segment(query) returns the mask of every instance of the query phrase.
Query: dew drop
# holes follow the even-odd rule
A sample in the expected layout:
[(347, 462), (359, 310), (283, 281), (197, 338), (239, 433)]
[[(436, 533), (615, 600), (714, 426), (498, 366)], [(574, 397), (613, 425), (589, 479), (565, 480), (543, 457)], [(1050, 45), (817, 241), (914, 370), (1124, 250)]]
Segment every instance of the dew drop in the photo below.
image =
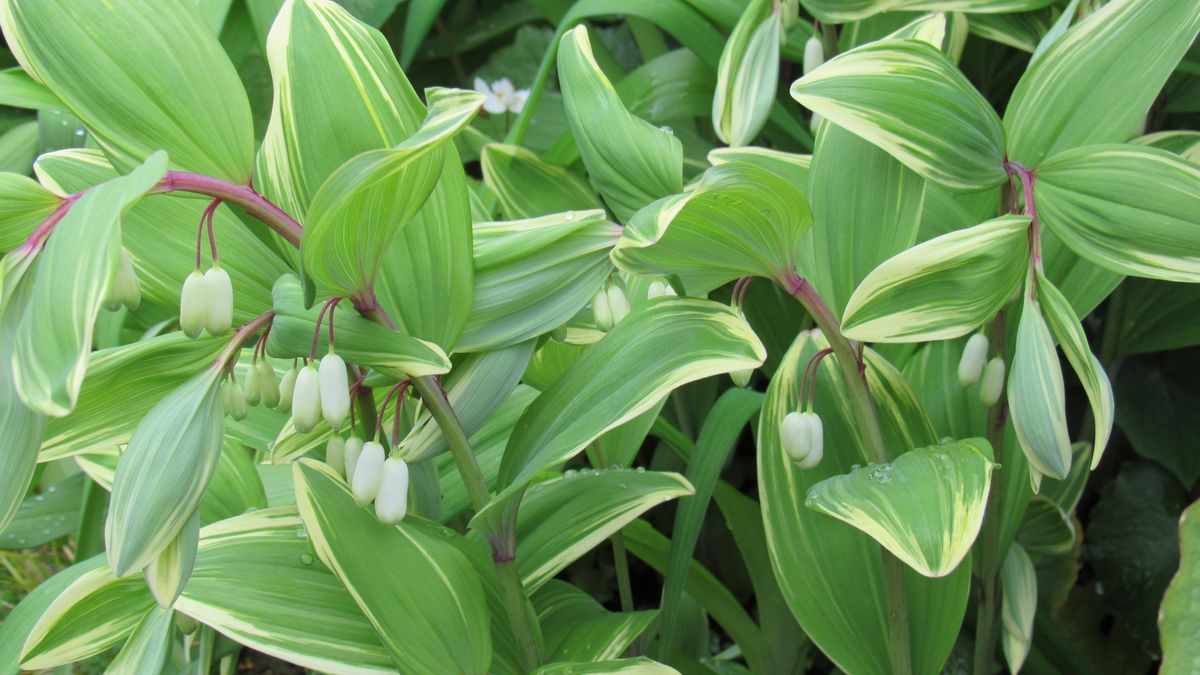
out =
[(47, 492), (52, 493), (56, 492), (56, 486), (52, 486), (48, 488)]
[(300, 562), (305, 565), (311, 565), (313, 562), (313, 558), (309, 553), (305, 553), (300, 555)]
[(570, 221), (574, 220), (575, 216), (575, 212), (573, 211), (569, 211), (564, 214), (564, 219), (568, 221)]
[(307, 539), (308, 535), (306, 529), (302, 527), (297, 527), (295, 531), (297, 539)]

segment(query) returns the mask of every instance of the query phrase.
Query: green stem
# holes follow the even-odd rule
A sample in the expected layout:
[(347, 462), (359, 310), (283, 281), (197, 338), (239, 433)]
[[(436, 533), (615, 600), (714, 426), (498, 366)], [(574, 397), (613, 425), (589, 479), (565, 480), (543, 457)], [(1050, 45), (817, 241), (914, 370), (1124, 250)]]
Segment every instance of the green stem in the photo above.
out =
[[(614, 566), (617, 578), (620, 605), (623, 612), (632, 612), (634, 607), (627, 555), (622, 531), (618, 530), (610, 539), (613, 548)], [(602, 468), (609, 468), (609, 463), (606, 458), (602, 447), (598, 442), (592, 445), (597, 464)]]
[[(994, 479), (989, 494), (982, 531), (980, 535), (980, 593), (975, 630), (974, 674), (987, 675), (991, 672), (998, 634), (1001, 606), (1000, 570), (1002, 562), (999, 549), (1004, 506), (1002, 488)], [(1007, 415), (1006, 399), (1002, 398), (988, 410), (988, 438), (993, 450), (995, 464), (1000, 465), (1003, 457), (1005, 420)], [(1003, 309), (994, 320), (992, 342), (995, 347), (995, 356), (1004, 357), (1003, 352), (1006, 316)]]
[[(856, 349), (841, 333), (839, 321), (815, 289), (804, 279), (792, 272), (778, 280), (785, 290), (799, 301), (813, 318), (832, 348), (851, 398), (859, 429), (864, 435), (870, 459), (878, 463), (886, 463), (889, 458), (875, 404), (870, 393), (865, 375), (865, 367), (861, 366)], [(909, 675), (912, 671), (911, 647), (903, 563), (887, 550), (881, 547), (884, 584), (888, 601), (889, 623), (889, 639), (888, 648), (894, 675)]]
[[(468, 493), (474, 511), (478, 512), (490, 501), (491, 495), (467, 436), (440, 384), (431, 376), (413, 378), (413, 385), (418, 391), (446, 440)], [(514, 559), (497, 560), (493, 558), (502, 597), (510, 626), (521, 650), (522, 666), (526, 672), (534, 670), (542, 663), (536, 628), (536, 619), (530, 611)]]

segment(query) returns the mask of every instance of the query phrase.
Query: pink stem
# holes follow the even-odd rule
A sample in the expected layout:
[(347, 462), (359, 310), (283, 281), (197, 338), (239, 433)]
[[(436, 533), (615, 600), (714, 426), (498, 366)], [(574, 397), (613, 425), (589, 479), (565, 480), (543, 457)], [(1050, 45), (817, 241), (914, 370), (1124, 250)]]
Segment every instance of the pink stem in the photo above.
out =
[(289, 215), (249, 186), (235, 184), (228, 181), (200, 174), (185, 172), (168, 172), (162, 180), (149, 192), (155, 194), (183, 191), (206, 195), (238, 206), (265, 224), (294, 246), (299, 247), (303, 227)]
[(241, 326), (215, 360), (213, 365), (214, 369), (225, 369), (232, 374), (233, 366), (236, 362), (236, 356), (238, 352), (249, 338), (265, 325), (269, 325), (275, 315), (275, 311), (267, 311)]

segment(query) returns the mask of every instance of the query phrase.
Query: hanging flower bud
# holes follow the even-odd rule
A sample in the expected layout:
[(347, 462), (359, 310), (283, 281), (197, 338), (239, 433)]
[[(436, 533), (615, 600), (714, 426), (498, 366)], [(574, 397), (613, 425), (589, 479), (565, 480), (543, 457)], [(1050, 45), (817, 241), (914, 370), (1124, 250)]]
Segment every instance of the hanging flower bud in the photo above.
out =
[(382, 471), (385, 460), (385, 455), (382, 445), (374, 441), (367, 441), (364, 445), (355, 467), (351, 485), (353, 495), (359, 506), (364, 506), (372, 501), (377, 495), (382, 478)]
[(320, 380), (317, 369), (312, 363), (300, 370), (296, 378), (292, 403), (292, 417), (295, 428), (301, 433), (307, 433), (313, 429), (320, 419), (321, 415), (321, 403)]
[(277, 377), (276, 372), (269, 362), (264, 358), (259, 362), (257, 366), (259, 373), (259, 386), (261, 391), (263, 404), (274, 409), (280, 402), (281, 397), (279, 381)]
[(325, 463), (341, 474), (345, 471), (345, 460), (346, 440), (340, 436), (334, 435), (328, 440), (326, 448)]
[(822, 40), (815, 35), (807, 40), (805, 44), (803, 59), (803, 75), (808, 75), (824, 63), (824, 50)]
[(287, 413), (291, 412), (293, 400), (293, 396), (299, 371), (294, 365), (284, 376), (279, 386), (279, 399), (277, 407), (279, 411)]
[(984, 369), (979, 395), (982, 403), (988, 407), (995, 405), (999, 400), (1004, 388), (1006, 369), (1006, 364), (1002, 357), (997, 356), (990, 360)]
[(409, 472), (407, 464), (401, 458), (389, 458), (383, 463), (382, 476), (375, 500), (375, 506), (376, 514), (380, 521), (386, 524), (395, 524), (399, 522), (405, 517), (407, 510), (409, 479)]
[(602, 287), (594, 296), (592, 302), (594, 321), (597, 327), (603, 331), (607, 331), (611, 329), (613, 325), (613, 316), (606, 291)]
[(124, 306), (132, 310), (138, 309), (141, 299), (141, 292), (136, 273), (129, 255), (122, 247), (117, 269), (107, 291), (104, 302), (105, 308), (114, 311)]
[(182, 288), (180, 304), (180, 327), (186, 335), (193, 338), (198, 337), (204, 329), (207, 317), (208, 297), (209, 297), (208, 288), (203, 274), (197, 269), (186, 278)]
[(261, 386), (261, 376), (257, 368), (256, 364), (251, 364), (247, 371), (243, 384), (244, 395), (246, 403), (251, 406), (256, 406), (262, 401)]
[(789, 457), (800, 469), (810, 469), (816, 466), (823, 456), (823, 425), (818, 415), (811, 412), (790, 412), (784, 418), (781, 424), (780, 435), (783, 448)]
[(350, 406), (349, 386), (346, 367), (344, 361), (337, 354), (330, 352), (321, 362), (319, 367), (321, 408), (325, 420), (336, 430), (340, 430), (348, 417)]
[(230, 380), (225, 380), (221, 383), (219, 393), (223, 409), (226, 414), (231, 414), (232, 408), (232, 390), (235, 386)]
[(969, 338), (964, 347), (957, 370), (957, 375), (961, 386), (968, 387), (974, 384), (979, 378), (986, 361), (989, 343), (987, 337), (981, 333), (975, 333)]
[(352, 436), (346, 440), (344, 454), (344, 474), (349, 482), (352, 480), (359, 459), (365, 443), (359, 437)]
[(619, 322), (627, 316), (630, 310), (630, 306), (627, 298), (624, 292), (619, 285), (613, 284), (608, 287), (606, 292), (612, 317), (612, 322), (614, 325)]
[(550, 334), (551, 339), (558, 342), (564, 342), (568, 336), (568, 329), (565, 324), (554, 329)]
[(647, 293), (647, 299), (653, 299), (663, 297), (671, 297), (677, 295), (673, 287), (667, 282), (663, 280), (654, 280), (649, 286)]
[(754, 371), (754, 369), (742, 369), (730, 372), (731, 379), (736, 386), (743, 388), (747, 387)]
[(233, 293), (231, 281), (227, 272), (218, 266), (213, 266), (204, 275), (204, 285), (206, 286), (208, 303), (206, 309), (205, 327), (211, 335), (223, 335), (232, 327)]
[(247, 408), (245, 395), (241, 387), (235, 386), (230, 386), (230, 404), (229, 413), (232, 419), (236, 421), (240, 421), (245, 419), (247, 415)]

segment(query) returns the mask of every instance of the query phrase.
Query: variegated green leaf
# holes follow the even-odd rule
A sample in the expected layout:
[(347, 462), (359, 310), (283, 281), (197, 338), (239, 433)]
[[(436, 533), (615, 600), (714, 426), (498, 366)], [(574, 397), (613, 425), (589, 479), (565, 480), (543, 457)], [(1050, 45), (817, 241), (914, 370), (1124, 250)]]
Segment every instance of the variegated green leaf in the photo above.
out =
[(16, 326), (30, 293), (31, 283), (27, 280), (13, 292), (7, 303), (0, 303), (0, 438), (6, 439), (0, 446), (0, 466), (6, 467), (0, 474), (0, 532), (7, 528), (20, 507), (27, 492), (37, 464), (38, 448), (42, 444), (46, 425), (46, 417), (40, 413), (30, 409), (23, 403), (14, 384), (11, 362), (7, 357), (11, 352)]
[(906, 250), (883, 262), (863, 280), (850, 298), (845, 311), (844, 332), (851, 339), (878, 342), (911, 342), (953, 338), (967, 334), (992, 317), (1013, 295), (1025, 273), (1028, 254), (1027, 231), (1031, 220), (1024, 216), (1003, 216), (974, 227), (945, 234)]
[(171, 653), (171, 639), (174, 626), (174, 611), (168, 608), (152, 607), (142, 618), (118, 654), (109, 665), (107, 673), (156, 673), (162, 671)]
[(469, 352), (500, 348), (537, 337), (562, 325), (585, 307), (613, 270), (608, 254), (621, 235), (621, 228), (607, 221), (602, 210), (573, 211), (526, 220), (476, 223), (474, 227), (475, 264), (476, 272), (474, 302), (468, 321), (456, 346), (457, 351)]
[(0, 251), (9, 251), (15, 249), (26, 240), (36, 226), (48, 217), (62, 203), (55, 195), (32, 179), (16, 173), (0, 173)]
[(437, 150), (471, 120), (483, 102), (483, 96), (475, 92), (447, 89), (429, 89), (429, 111), (421, 127), (404, 141), (388, 149), (365, 151), (342, 164), (318, 189), (310, 206), (301, 244), (301, 254), (306, 270), (315, 280), (340, 294), (351, 295), (373, 289), (380, 263), (394, 238), (422, 206), (440, 177), (444, 156)]
[(747, 4), (722, 51), (711, 114), (714, 130), (720, 140), (731, 146), (745, 146), (758, 135), (766, 121), (775, 97), (779, 67), (781, 42), (785, 40), (783, 24), (779, 7), (768, 0), (754, 0)]
[(160, 149), (167, 150), (173, 168), (206, 174), (245, 184), (249, 181), (254, 141), (250, 111), (245, 91), (234, 68), (214, 35), (203, 26), (192, 2), (148, 5), (138, 0), (111, 0), (101, 3), (66, 0), (6, 0), (0, 7), (0, 20), (7, 42), (28, 74), (45, 85), (78, 117), (120, 171), (129, 171)]
[[(86, 476), (77, 474), (46, 486), (36, 494), (26, 496), (15, 513), (11, 521), (0, 533), (0, 549), (31, 549), (67, 535), (77, 532), (86, 481)], [(26, 494), (29, 478), (21, 466), (14, 466), (15, 480), (25, 477), (26, 484), (21, 487), (19, 494)]]
[(1200, 29), (1200, 4), (1185, 2), (1161, 2), (1153, 0), (1113, 0), (1076, 25), (1044, 51), (1022, 77), (1010, 99), (1004, 118), (1010, 158), (1034, 169), (1046, 158), (1061, 151), (1097, 143), (1123, 142), (1129, 139)]
[(629, 112), (594, 58), (586, 27), (578, 26), (562, 36), (558, 52), (558, 71), (569, 123), (592, 182), (619, 220), (624, 224), (637, 211), (654, 200), (682, 191), (682, 145), (670, 132), (657, 128)]
[[(491, 660), (489, 617), (482, 587), (469, 561), (449, 539), (458, 535), (410, 516), (396, 526), (381, 524), (372, 513), (358, 506), (343, 480), (324, 464), (304, 458), (294, 465), (297, 501), (304, 524), (317, 555), (345, 585), (377, 632), (399, 669), (405, 672), (436, 672), (449, 667), (464, 673), (485, 673)], [(373, 544), (365, 550), (360, 544), (369, 540)], [(403, 574), (392, 574), (387, 570), (403, 570)]]
[(1174, 281), (1200, 283), (1200, 166), (1162, 149), (1131, 145), (1097, 145), (1066, 151), (1050, 157), (1038, 168), (1034, 190), (1041, 220), (1076, 253), (1097, 265), (1125, 274)]
[(1090, 467), (1095, 468), (1099, 463), (1111, 433), (1115, 415), (1115, 402), (1111, 384), (1100, 362), (1091, 352), (1086, 336), (1069, 303), (1059, 290), (1043, 275), (1039, 273), (1037, 281), (1037, 296), (1050, 329), (1076, 373), (1090, 401), (1094, 424), (1093, 447)]
[(633, 641), (646, 630), (656, 617), (657, 611), (610, 612), (587, 593), (563, 581), (551, 580), (530, 596), (542, 629), (550, 661), (596, 662), (619, 658)]
[(1002, 647), (1011, 672), (1016, 674), (1020, 671), (1033, 639), (1033, 628), (1038, 598), (1035, 568), (1029, 556), (1020, 545), (1012, 545), (1009, 550), (1001, 570), (1002, 608)]
[(834, 517), (866, 533), (915, 570), (928, 577), (941, 577), (953, 572), (970, 551), (982, 523), (993, 469), (991, 448), (985, 439), (967, 439), (907, 451), (888, 464), (870, 464), (845, 474), (829, 478), (808, 489), (806, 507)]
[(802, 238), (813, 222), (803, 191), (776, 173), (750, 163), (728, 162), (709, 169), (690, 191), (661, 199), (639, 211), (631, 218), (612, 254), (613, 263), (628, 273), (646, 275), (680, 275), (689, 293), (702, 294), (734, 278), (751, 275), (783, 280), (795, 267)]
[(530, 675), (592, 675), (609, 674), (632, 675), (679, 675), (679, 671), (671, 667), (644, 657), (629, 658), (598, 662), (561, 662), (548, 664), (537, 669)]
[(167, 548), (195, 512), (219, 461), (222, 443), (224, 413), (219, 394), (222, 370), (213, 366), (195, 376), (162, 399), (139, 424), (117, 466), (105, 535), (108, 558), (116, 575), (123, 576), (141, 570)]
[(166, 172), (167, 156), (160, 152), (153, 155), (141, 166), (128, 175), (112, 179), (90, 190), (76, 201), (54, 230), (40, 255), (31, 296), (16, 330), (12, 354), (13, 378), (22, 400), (32, 408), (50, 415), (63, 416), (74, 410), (92, 346), (93, 325), (118, 262), (121, 237), (120, 221), (124, 212), (156, 184)]
[(85, 561), (79, 562), (60, 571), (44, 581), (29, 592), (7, 615), (4, 622), (0, 627), (0, 673), (7, 675), (14, 675), (20, 672), (19, 662), (25, 641), (46, 611), (59, 595), (78, 579), (104, 563), (104, 556), (96, 556)]
[(948, 11), (992, 13), (1024, 12), (1053, 4), (1051, 0), (803, 0), (803, 5), (819, 20), (832, 23), (840, 23), (864, 19), (883, 12), (900, 11)]
[(145, 575), (147, 586), (161, 608), (170, 609), (186, 585), (194, 566), (199, 539), (200, 521), (198, 508), (187, 521), (169, 544), (145, 569)]
[(918, 174), (954, 190), (967, 191), (1000, 185), (1006, 178), (1004, 167), (1004, 137), (999, 118), (991, 106), (966, 78), (940, 51), (925, 43), (909, 40), (891, 40), (866, 44), (836, 57), (793, 84), (790, 95), (804, 106), (882, 148)]
[(481, 152), (480, 163), (485, 183), (498, 200), (502, 212), (510, 219), (523, 219), (576, 210), (580, 211), (602, 208), (603, 204), (584, 178), (564, 167), (548, 163), (529, 150), (516, 146), (492, 143), (485, 146)]
[(742, 162), (756, 165), (780, 176), (794, 185), (807, 186), (812, 156), (753, 146), (735, 148), (716, 148), (708, 154), (707, 159), (714, 166), (735, 162)]
[(1007, 389), (1007, 401), (1019, 443), (1030, 465), (1031, 478), (1036, 486), (1040, 481), (1040, 474), (1063, 480), (1069, 474), (1072, 455), (1066, 420), (1064, 384), (1055, 345), (1032, 289), (1026, 289)]
[(1194, 621), (1200, 610), (1200, 501), (1192, 504), (1180, 517), (1180, 567), (1164, 595), (1158, 620), (1163, 656), (1161, 675), (1184, 675), (1200, 661), (1200, 644), (1195, 640)]
[(0, 70), (0, 104), (7, 106), (31, 109), (54, 108), (65, 108), (63, 102), (44, 85), (34, 79), (20, 67), (13, 67)]

